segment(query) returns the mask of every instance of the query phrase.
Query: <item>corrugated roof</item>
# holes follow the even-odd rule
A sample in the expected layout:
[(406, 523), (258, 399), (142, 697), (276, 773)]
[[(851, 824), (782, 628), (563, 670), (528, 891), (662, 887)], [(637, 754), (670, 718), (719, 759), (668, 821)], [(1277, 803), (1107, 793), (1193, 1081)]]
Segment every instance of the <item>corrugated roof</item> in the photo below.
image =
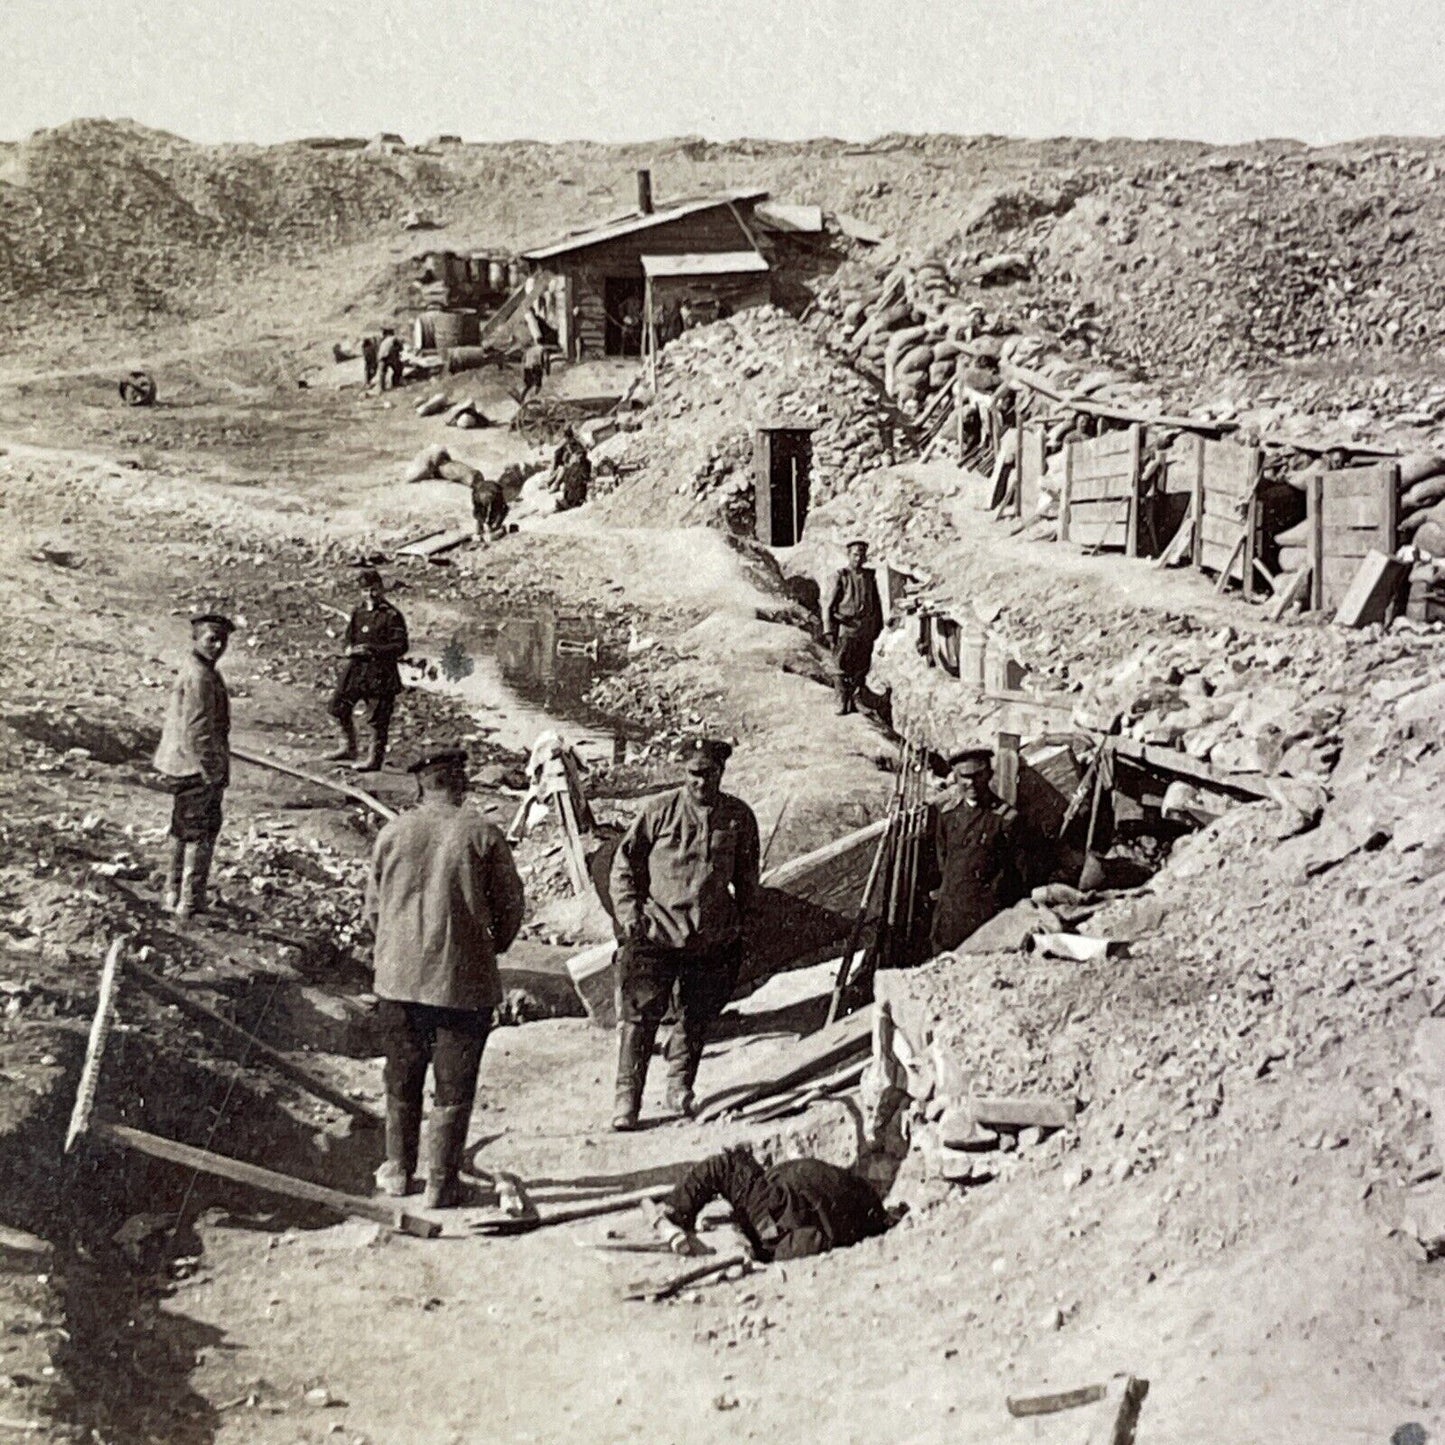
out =
[(524, 260), (539, 261), (665, 224), (705, 210), (743, 202), (765, 199), (769, 193), (764, 189), (737, 189), (661, 206), (648, 214), (636, 213), (572, 233), (556, 241), (522, 253)]
[(663, 256), (641, 255), (640, 260), (645, 274), (650, 277), (677, 277), (710, 276), (754, 272), (765, 272), (769, 269), (766, 260), (756, 251), (717, 253), (695, 253)]

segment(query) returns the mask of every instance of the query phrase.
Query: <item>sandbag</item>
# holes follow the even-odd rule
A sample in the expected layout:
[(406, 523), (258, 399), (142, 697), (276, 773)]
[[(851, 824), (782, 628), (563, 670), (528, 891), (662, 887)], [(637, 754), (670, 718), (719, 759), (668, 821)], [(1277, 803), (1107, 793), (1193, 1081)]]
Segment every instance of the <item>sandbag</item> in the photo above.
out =
[(1308, 544), (1311, 523), (1310, 519), (1306, 518), (1297, 524), (1275, 535), (1275, 542), (1281, 547), (1302, 547)]
[(926, 338), (926, 328), (919, 326), (908, 326), (893, 333), (888, 339), (885, 350), (885, 356), (891, 361), (895, 361)]
[(933, 362), (932, 347), (925, 344), (911, 349), (894, 361), (895, 374), (901, 376), (926, 373)]
[(1402, 512), (1407, 513), (1419, 510), (1445, 498), (1445, 473), (1422, 479), (1407, 488), (1400, 499)]
[(452, 425), (465, 430), (478, 429), (489, 424), (474, 411), (469, 410), (461, 414)]
[(1417, 510), (1402, 518), (1399, 524), (1400, 536), (1408, 538), (1417, 535), (1424, 526), (1433, 524), (1445, 527), (1445, 499), (1428, 507)]
[(420, 417), (428, 417), (439, 413), (445, 410), (449, 404), (449, 398), (445, 392), (437, 392), (415, 406), (415, 413)]
[(409, 484), (434, 479), (437, 475), (435, 465), (426, 453), (420, 453), (410, 461), (403, 475), (403, 482)]
[(1401, 457), (1399, 463), (1401, 487), (1408, 489), (1423, 481), (1445, 474), (1445, 454), (1421, 451), (1409, 453)]
[(935, 361), (929, 370), (928, 377), (931, 389), (937, 390), (951, 383), (954, 375), (955, 367), (953, 361), (949, 360)]
[(965, 353), (962, 343), (950, 338), (946, 338), (937, 342), (934, 347), (935, 362), (954, 358)]
[(863, 302), (854, 300), (844, 308), (842, 315), (843, 322), (848, 325), (856, 325), (863, 315), (866, 308)]
[(471, 485), (474, 479), (480, 475), (480, 470), (468, 464), (457, 461), (447, 461), (438, 466), (436, 475), (442, 479)]
[(1307, 547), (1294, 545), (1280, 547), (1278, 556), (1280, 573), (1284, 574), (1296, 572), (1309, 566), (1309, 552)]
[(1445, 557), (1445, 521), (1432, 519), (1424, 522), (1415, 533), (1413, 540), (1415, 547), (1433, 557)]

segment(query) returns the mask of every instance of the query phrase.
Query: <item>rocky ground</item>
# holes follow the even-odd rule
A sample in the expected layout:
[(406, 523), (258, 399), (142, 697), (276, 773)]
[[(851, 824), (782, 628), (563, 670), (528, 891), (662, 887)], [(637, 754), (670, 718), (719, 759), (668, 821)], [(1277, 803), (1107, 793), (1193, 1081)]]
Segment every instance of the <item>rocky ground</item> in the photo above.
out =
[[(1141, 1439), (1433, 1440), (1444, 1428), (1445, 1286), (1427, 1221), (1441, 1191), (1438, 1115), (1414, 1040), (1443, 1009), (1440, 638), (1429, 633), (1341, 634), (1313, 621), (1273, 625), (1199, 579), (1003, 535), (954, 468), (912, 460), (922, 382), (896, 395), (846, 348), (844, 286), (823, 292), (815, 330), (772, 312), (699, 332), (667, 353), (657, 403), (606, 447), (621, 473), (591, 507), (438, 564), (388, 562), (422, 657), (481, 661), (505, 617), (545, 607), (599, 643), (601, 681), (537, 694), (527, 711), (624, 744), (592, 782), (610, 822), (667, 775), (666, 744), (699, 726), (738, 740), (729, 784), (755, 804), (777, 862), (881, 813), (896, 743), (867, 719), (834, 717), (808, 595), (853, 530), (929, 576), (934, 598), (977, 622), (1082, 723), (1116, 715), (1132, 740), (1174, 746), (1280, 787), (1176, 845), (1146, 889), (1088, 923), (1128, 952), (1079, 965), (1011, 951), (938, 961), (910, 975), (901, 993), (979, 1090), (1069, 1092), (1083, 1104), (1076, 1130), (1009, 1139), (969, 1188), (928, 1177), (915, 1154), (897, 1184), (912, 1212), (885, 1240), (654, 1306), (621, 1302), (622, 1283), (668, 1264), (593, 1250), (605, 1225), (484, 1241), (461, 1214), (436, 1243), (389, 1236), (100, 1150), (59, 1157), (101, 958), (110, 937), (366, 1102), (380, 1097), (356, 904), (374, 818), (312, 786), (238, 764), (218, 865), (223, 907), (184, 929), (156, 907), (165, 804), (145, 762), (192, 604), (224, 605), (243, 621), (227, 663), (241, 744), (316, 767), (350, 563), (467, 516), (465, 492), (447, 482), (399, 483), (407, 457), (446, 434), (395, 400), (363, 399), (326, 361), (330, 340), (403, 303), (400, 262), (417, 237), (373, 229), (424, 203), (447, 221), (444, 244), (501, 245), (626, 203), (630, 167), (654, 161), (661, 193), (758, 180), (897, 232), (869, 286), (903, 264), (915, 296), (1033, 327), (1076, 366), (1208, 367), (1218, 388), (1275, 367), (1336, 418), (1357, 400), (1330, 368), (1412, 375), (1422, 407), (1435, 386), (1432, 142), (1333, 150), (895, 138), (875, 146), (472, 147), (459, 157), (294, 147), (216, 149), (88, 122), (7, 149), (0, 161), (1, 292), (15, 336), (0, 394), (0, 791), (0, 1319), (0, 1426), (55, 1439), (209, 1441), (559, 1439), (1075, 1439), (1081, 1417), (1011, 1421), (1003, 1396), (1134, 1372), (1152, 1381)], [(475, 1129), (478, 1161), (562, 1191), (644, 1183), (747, 1129), (670, 1123), (624, 1140), (605, 1135), (612, 1041), (562, 1007), (558, 960), (599, 926), (567, 904), (555, 834), (541, 830), (518, 853), (535, 909), (508, 966), (512, 1017), (555, 1015), (493, 1037)], [(102, 1115), (362, 1191), (377, 1141), (127, 986), (101, 1095)], [(781, 559), (747, 541), (746, 427), (784, 402), (821, 424), (819, 504), (803, 547)], [(400, 707), (397, 753), (461, 735), (475, 752), (479, 806), (511, 816), (524, 698), (473, 710), (443, 690), (414, 690)], [(943, 749), (971, 739), (989, 708), (918, 658), (901, 629), (880, 650), (896, 722)], [(715, 1080), (818, 1012), (796, 979), (747, 1001), (704, 1066)], [(749, 1134), (765, 1152), (852, 1153), (851, 1116), (831, 1104)], [(111, 364), (141, 350), (163, 385), (154, 411), (116, 408)], [(471, 433), (453, 449), (489, 470), (533, 454), (504, 426)], [(505, 421), (503, 378), (486, 377), (479, 404)], [(409, 780), (390, 770), (371, 785), (404, 806)]]

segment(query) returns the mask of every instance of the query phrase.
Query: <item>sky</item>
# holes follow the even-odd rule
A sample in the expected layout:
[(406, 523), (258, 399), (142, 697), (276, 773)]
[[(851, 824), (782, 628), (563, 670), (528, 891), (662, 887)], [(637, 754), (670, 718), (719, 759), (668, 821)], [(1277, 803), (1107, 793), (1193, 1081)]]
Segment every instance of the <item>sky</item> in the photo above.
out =
[(396, 131), (414, 143), (444, 131), (470, 139), (642, 141), (672, 136), (869, 139), (891, 131), (1186, 138), (1222, 142), (1288, 137), (1318, 143), (1384, 134), (1445, 135), (1445, 31), (1437, 0), (787, 0), (345, 0), (183, 0), (167, 4), (125, 4), (110, 0), (0, 0), (0, 138), (12, 140), (80, 116), (125, 117), (201, 141), (254, 141)]

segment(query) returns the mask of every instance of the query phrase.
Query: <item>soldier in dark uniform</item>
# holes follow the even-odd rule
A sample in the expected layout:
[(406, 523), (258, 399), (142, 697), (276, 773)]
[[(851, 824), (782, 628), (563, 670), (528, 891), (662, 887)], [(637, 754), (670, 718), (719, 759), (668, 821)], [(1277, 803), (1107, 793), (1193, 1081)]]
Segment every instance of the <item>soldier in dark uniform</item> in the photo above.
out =
[(743, 924), (754, 903), (759, 881), (760, 847), (757, 819), (746, 803), (721, 791), (721, 779), (732, 748), (724, 742), (697, 738), (684, 747), (686, 779), (682, 787), (647, 800), (619, 844), (609, 877), (616, 929), (622, 943), (618, 960), (619, 1057), (613, 1129), (635, 1130), (655, 1036), (675, 993), (677, 1020), (666, 1045), (668, 1108), (683, 1115), (692, 1114), (694, 1085), (708, 1029), (729, 1002), (741, 966)]
[(948, 759), (961, 796), (959, 802), (938, 812), (935, 833), (939, 879), (930, 941), (935, 954), (960, 947), (975, 930), (1022, 897), (1029, 869), (1024, 837), (1017, 811), (998, 798), (991, 789), (992, 754), (987, 748), (972, 748)]
[(745, 1145), (720, 1152), (692, 1166), (656, 1211), (654, 1228), (678, 1255), (701, 1252), (692, 1232), (699, 1212), (710, 1201), (721, 1197), (732, 1207), (734, 1220), (757, 1260), (788, 1261), (851, 1245), (886, 1232), (891, 1222), (882, 1200), (871, 1184), (849, 1171), (811, 1157), (785, 1161), (765, 1169)]
[(350, 761), (357, 758), (357, 739), (352, 713), (359, 702), (369, 703), (372, 746), (367, 760), (355, 765), (357, 771), (379, 771), (384, 760), (395, 699), (402, 689), (398, 667), (409, 646), (406, 624), (399, 610), (386, 600), (383, 580), (375, 570), (365, 568), (358, 578), (367, 598), (351, 615), (345, 641), (348, 659), (328, 709), (343, 732), (343, 745), (329, 757), (333, 761)]
[(364, 384), (369, 389), (376, 378), (378, 366), (378, 342), (374, 336), (368, 335), (361, 340), (361, 351), (364, 368)]
[(837, 668), (838, 714), (843, 715), (855, 712), (857, 695), (864, 687), (871, 665), (873, 649), (883, 629), (882, 606), (874, 573), (866, 567), (867, 542), (856, 540), (847, 544), (848, 565), (837, 573), (823, 618), (825, 639), (832, 649)]

